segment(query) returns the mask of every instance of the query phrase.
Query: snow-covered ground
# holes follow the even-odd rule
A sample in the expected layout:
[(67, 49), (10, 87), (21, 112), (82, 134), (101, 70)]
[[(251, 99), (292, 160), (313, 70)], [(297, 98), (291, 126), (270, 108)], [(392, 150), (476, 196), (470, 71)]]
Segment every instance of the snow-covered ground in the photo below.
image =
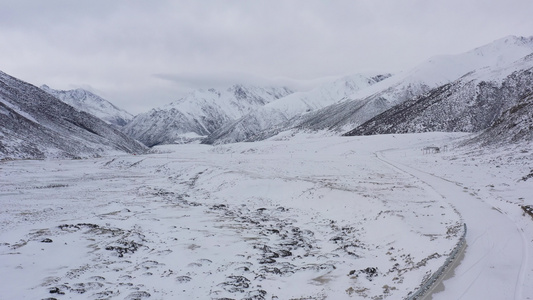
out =
[[(464, 149), (454, 149), (452, 142), (464, 134), (422, 134), (357, 137), (278, 136), (268, 141), (215, 146), (197, 145), (159, 146), (153, 154), (141, 156), (120, 156), (86, 160), (34, 161), (10, 161), (0, 163), (0, 299), (144, 299), (384, 299), (402, 299), (415, 290), (423, 280), (440, 267), (461, 236), (463, 221), (468, 225), (467, 246), (463, 260), (431, 297), (435, 299), (528, 299), (533, 296), (532, 244), (533, 218), (524, 214), (518, 205), (533, 204), (533, 179), (519, 180), (533, 170), (531, 152), (466, 153)], [(423, 155), (420, 148), (446, 145), (448, 152)]]
[(444, 282), (444, 292), (433, 295), (433, 299), (533, 299), (533, 218), (522, 211), (521, 206), (533, 204), (533, 183), (531, 179), (527, 180), (528, 175), (533, 173), (533, 145), (524, 145), (517, 147), (511, 145), (504, 149), (461, 149), (440, 154), (406, 158), (400, 150), (381, 153), (398, 168), (416, 177), (431, 186), (460, 212), (463, 219), (468, 225), (467, 246), (464, 258), (455, 270), (452, 278)]

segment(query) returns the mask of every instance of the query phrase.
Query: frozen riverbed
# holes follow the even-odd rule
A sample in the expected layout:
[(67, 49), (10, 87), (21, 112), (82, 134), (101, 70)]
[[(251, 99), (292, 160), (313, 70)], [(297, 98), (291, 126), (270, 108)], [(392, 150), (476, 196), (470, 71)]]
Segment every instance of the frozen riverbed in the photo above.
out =
[[(501, 164), (502, 175), (489, 176), (490, 158), (475, 164), (461, 161), (470, 154), (452, 152), (423, 156), (420, 150), (424, 146), (448, 143), (461, 135), (441, 134), (419, 134), (352, 138), (299, 136), (288, 139), (218, 146), (186, 145), (158, 147), (156, 153), (143, 156), (122, 156), (83, 160), (41, 161), (13, 161), (0, 163), (0, 268), (5, 275), (0, 282), (0, 298), (13, 299), (102, 299), (297, 299), (404, 298), (440, 267), (461, 236), (462, 223), (486, 217), (470, 216), (458, 201), (489, 203), (491, 211), (511, 216), (504, 220), (510, 224), (488, 242), (477, 243), (479, 233), (467, 237), (466, 259), (480, 254), (474, 247), (497, 249), (502, 256), (508, 251), (514, 257), (504, 267), (501, 262), (491, 264), (492, 259), (477, 265), (494, 271), (478, 282), (488, 284), (500, 276), (514, 274), (514, 278), (502, 280), (498, 288), (514, 286), (512, 293), (516, 299), (527, 299), (533, 290), (526, 282), (533, 272), (528, 261), (532, 238), (497, 240), (508, 230), (532, 232), (529, 217), (521, 215), (518, 204), (529, 201), (531, 181), (515, 181), (525, 174), (515, 173), (527, 167), (517, 164)], [(453, 288), (458, 274), (485, 274), (484, 269), (463, 269), (461, 264), (438, 297), (462, 289), (473, 295), (483, 292), (478, 288)], [(454, 177), (454, 193), (444, 182)], [(438, 172), (441, 181), (432, 181), (430, 173)], [(506, 243), (517, 246), (497, 247)]]

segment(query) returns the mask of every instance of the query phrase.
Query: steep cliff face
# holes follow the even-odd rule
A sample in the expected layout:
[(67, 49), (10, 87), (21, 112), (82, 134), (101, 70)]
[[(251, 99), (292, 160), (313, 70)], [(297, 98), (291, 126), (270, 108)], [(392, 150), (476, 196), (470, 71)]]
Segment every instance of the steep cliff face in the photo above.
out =
[(267, 88), (238, 85), (225, 89), (218, 89), (198, 90), (191, 93), (179, 100), (164, 107), (153, 109), (146, 113), (138, 115), (122, 130), (127, 134), (150, 146), (198, 140), (210, 134), (223, 126), (236, 120), (246, 114), (275, 100), (287, 96), (293, 92), (287, 88), (271, 87)]
[(48, 93), (32, 85), (0, 72), (0, 159), (15, 159), (93, 157), (114, 152), (141, 153), (146, 152), (146, 147), (132, 139), (93, 115), (79, 111), (71, 106), (66, 104)]

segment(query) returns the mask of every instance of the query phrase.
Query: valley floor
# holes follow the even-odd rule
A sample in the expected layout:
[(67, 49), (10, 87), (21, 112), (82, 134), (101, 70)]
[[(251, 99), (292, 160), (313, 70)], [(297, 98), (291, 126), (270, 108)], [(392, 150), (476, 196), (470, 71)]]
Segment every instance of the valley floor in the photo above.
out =
[[(303, 299), (400, 299), (406, 297), (443, 264), (463, 233), (463, 223), (468, 224), (467, 247), (460, 263), (429, 297), (436, 299), (533, 299), (533, 218), (523, 213), (519, 205), (532, 204), (533, 179), (520, 180), (533, 171), (532, 153), (513, 149), (483, 153), (452, 146), (463, 134), (424, 134), (353, 137), (279, 136), (269, 141), (216, 146), (196, 145), (159, 146), (152, 154), (141, 156), (120, 156), (86, 160), (34, 161), (13, 161), (0, 163), (0, 299)], [(423, 155), (421, 148), (433, 145), (441, 147), (446, 144), (449, 151)]]

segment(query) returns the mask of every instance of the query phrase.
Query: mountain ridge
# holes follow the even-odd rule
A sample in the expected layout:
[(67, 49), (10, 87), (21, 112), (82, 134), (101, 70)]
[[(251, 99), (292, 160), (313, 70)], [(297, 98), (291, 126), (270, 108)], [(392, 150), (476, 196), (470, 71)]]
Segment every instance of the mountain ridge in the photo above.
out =
[(294, 92), (285, 87), (262, 87), (237, 85), (222, 89), (202, 89), (193, 91), (176, 101), (159, 108), (155, 108), (146, 113), (135, 116), (133, 120), (123, 128), (124, 132), (149, 146), (180, 142), (190, 142), (200, 140), (223, 125), (231, 122), (254, 109)]
[[(322, 111), (318, 111), (303, 118), (296, 123), (295, 128), (302, 129), (321, 130), (325, 129), (337, 132), (345, 132), (369, 120), (373, 117), (396, 105), (428, 92), (445, 84), (453, 81), (468, 73), (494, 65), (498, 66), (507, 65), (533, 52), (533, 37), (528, 38), (509, 36), (458, 55), (442, 55), (434, 57), (408, 71), (390, 78), (378, 84), (351, 96), (352, 100), (326, 108)], [(334, 119), (332, 115), (338, 115)]]
[(77, 109), (91, 114), (101, 119), (107, 123), (120, 127), (124, 126), (133, 119), (133, 115), (119, 108), (107, 100), (91, 92), (80, 88), (72, 90), (55, 90), (46, 85), (42, 85), (40, 88), (53, 96)]
[(114, 153), (123, 153), (140, 154), (146, 152), (147, 148), (91, 114), (78, 110), (35, 86), (0, 71), (0, 159), (30, 159), (94, 157)]
[[(206, 139), (208, 143), (221, 143), (245, 141), (253, 141), (267, 138), (279, 132), (290, 129), (315, 132), (325, 130), (337, 134), (341, 134), (362, 124), (383, 112), (397, 105), (429, 92), (433, 89), (453, 81), (470, 72), (478, 71), (491, 66), (503, 66), (522, 58), (533, 51), (533, 37), (524, 37), (508, 36), (493, 42), (460, 54), (435, 56), (407, 71), (392, 76), (365, 88), (356, 91), (342, 100), (327, 106), (275, 122), (278, 128), (261, 128), (262, 132), (249, 130), (258, 119), (253, 119), (242, 125), (231, 123)], [(268, 123), (268, 112), (263, 112), (262, 122)], [(272, 119), (280, 119), (280, 113), (272, 113)]]
[(256, 140), (257, 136), (269, 137), (286, 128), (291, 120), (305, 113), (329, 106), (336, 103), (342, 102), (346, 97), (354, 92), (371, 86), (390, 77), (390, 74), (356, 74), (345, 76), (331, 82), (323, 84), (307, 92), (298, 92), (272, 102), (251, 112), (240, 119), (234, 122), (228, 124), (209, 135), (203, 142), (208, 144), (217, 143), (226, 143)]
[(404, 102), (378, 115), (344, 134), (345, 136), (401, 133), (411, 133), (432, 131), (461, 132), (477, 132), (489, 128), (507, 110), (518, 103), (519, 99), (531, 92), (533, 84), (533, 53), (508, 65), (483, 68), (467, 74), (455, 81), (433, 90), (429, 93)]

